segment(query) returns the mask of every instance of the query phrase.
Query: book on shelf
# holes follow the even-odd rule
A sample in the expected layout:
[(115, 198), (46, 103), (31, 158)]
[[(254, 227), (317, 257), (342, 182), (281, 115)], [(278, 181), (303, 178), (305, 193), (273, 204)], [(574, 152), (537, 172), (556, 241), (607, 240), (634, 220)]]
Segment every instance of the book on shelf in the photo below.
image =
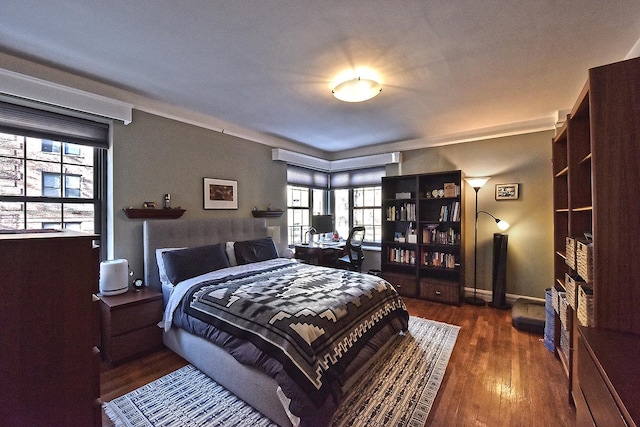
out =
[(423, 258), (422, 262), (424, 266), (441, 268), (454, 269), (460, 266), (456, 260), (456, 256), (455, 254), (439, 252), (424, 252)]
[(391, 206), (387, 208), (386, 213), (387, 217), (387, 221), (416, 221), (416, 203), (405, 203), (400, 206)]
[(423, 227), (422, 234), (422, 244), (458, 245), (460, 241), (460, 234), (456, 232), (455, 228), (449, 228), (446, 230), (439, 230), (437, 225), (434, 224)]
[(413, 250), (398, 248), (391, 248), (389, 251), (389, 261), (393, 263), (398, 263), (411, 265), (415, 265), (415, 251)]
[(461, 202), (457, 201), (450, 204), (444, 205), (441, 206), (439, 217), (439, 222), (445, 222), (449, 221), (454, 222), (459, 222), (461, 213), (460, 210), (460, 203)]

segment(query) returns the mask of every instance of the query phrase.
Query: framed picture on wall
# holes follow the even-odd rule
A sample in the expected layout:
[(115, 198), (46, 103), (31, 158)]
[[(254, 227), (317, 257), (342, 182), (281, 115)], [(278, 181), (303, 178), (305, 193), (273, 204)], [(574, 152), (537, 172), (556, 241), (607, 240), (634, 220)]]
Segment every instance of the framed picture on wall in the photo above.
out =
[(204, 209), (238, 209), (238, 204), (237, 181), (231, 180), (226, 180), (210, 178), (203, 178), (203, 191)]
[(507, 184), (495, 184), (495, 200), (517, 200), (519, 197), (519, 184), (515, 183), (511, 183)]

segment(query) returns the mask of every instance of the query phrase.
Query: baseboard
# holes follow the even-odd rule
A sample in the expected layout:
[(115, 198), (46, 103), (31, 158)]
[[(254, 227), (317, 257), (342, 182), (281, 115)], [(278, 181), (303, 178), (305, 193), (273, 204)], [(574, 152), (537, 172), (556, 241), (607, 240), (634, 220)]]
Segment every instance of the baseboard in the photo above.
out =
[[(512, 294), (508, 293), (505, 295), (507, 304), (512, 305), (516, 300), (520, 298), (524, 298), (535, 301), (541, 302), (545, 303), (545, 299), (522, 295)], [(492, 301), (493, 297), (492, 295), (492, 291), (488, 290), (480, 289), (476, 289), (476, 296), (484, 300), (488, 303)], [(470, 297), (474, 296), (474, 292), (473, 288), (465, 288), (465, 297)]]

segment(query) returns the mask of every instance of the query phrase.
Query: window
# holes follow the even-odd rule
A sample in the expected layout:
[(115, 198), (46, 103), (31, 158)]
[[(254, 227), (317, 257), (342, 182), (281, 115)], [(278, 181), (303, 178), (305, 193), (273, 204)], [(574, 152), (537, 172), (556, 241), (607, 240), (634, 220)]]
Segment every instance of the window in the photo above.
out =
[[(81, 188), (82, 176), (78, 175), (63, 174), (43, 171), (42, 174), (42, 195), (48, 197), (60, 197), (62, 193), (66, 197), (73, 198), (71, 197), (79, 198), (81, 195)], [(62, 181), (65, 185), (62, 189), (61, 185)]]
[(288, 232), (288, 244), (293, 245), (299, 243), (303, 243), (304, 234), (309, 227), (310, 221), (310, 189), (301, 187), (288, 186), (287, 191), (288, 195), (287, 210)]
[(293, 245), (305, 242), (308, 238), (307, 232), (311, 224), (311, 215), (326, 213), (326, 191), (324, 190), (289, 185), (287, 188), (288, 199), (287, 203), (288, 239), (288, 244)]
[(341, 237), (347, 237), (352, 226), (365, 226), (365, 235), (364, 240), (369, 243), (381, 243), (382, 200), (381, 202), (382, 186), (375, 186), (373, 187), (362, 187), (350, 189), (343, 189), (333, 190), (336, 228)]
[(15, 230), (49, 228), (63, 228), (104, 235), (106, 207), (103, 202), (106, 198), (106, 151), (108, 147), (109, 125), (95, 121), (31, 108), (24, 106), (0, 102), (0, 229)]
[(311, 215), (327, 213), (328, 208), (327, 191), (329, 183), (329, 174), (322, 172), (294, 166), (287, 166), (287, 179), (288, 185), (287, 189), (288, 199), (287, 203), (288, 239), (288, 245), (293, 245), (306, 242), (308, 238), (307, 232), (311, 224)]
[(337, 172), (331, 174), (331, 184), (336, 226), (337, 230), (341, 237), (347, 237), (351, 228), (355, 226), (365, 226), (365, 232), (364, 241), (369, 244), (381, 245), (382, 205), (382, 191), (381, 182), (385, 172), (384, 166), (373, 168)]
[(369, 244), (381, 244), (382, 205), (381, 194), (381, 180), (385, 172), (384, 167), (373, 168), (358, 170), (336, 172), (329, 174), (289, 165), (287, 174), (288, 178), (288, 209), (289, 245), (305, 242), (308, 237), (305, 235), (311, 223), (311, 215), (332, 213), (334, 217), (336, 230), (343, 239), (347, 237), (351, 228), (357, 225), (364, 225), (366, 230), (365, 241)]
[(60, 153), (60, 148), (61, 144), (59, 142), (48, 140), (42, 140), (41, 142), (42, 152), (53, 153)]
[[(94, 233), (98, 230), (95, 225), (94, 172), (94, 148), (67, 143), (46, 141), (21, 135), (9, 134), (0, 134), (0, 160), (3, 172), (0, 182), (0, 228), (15, 230), (23, 229), (62, 228)], [(68, 149), (61, 150), (60, 146), (74, 146), (71, 151), (78, 154), (67, 155)], [(51, 149), (57, 145), (59, 149)]]

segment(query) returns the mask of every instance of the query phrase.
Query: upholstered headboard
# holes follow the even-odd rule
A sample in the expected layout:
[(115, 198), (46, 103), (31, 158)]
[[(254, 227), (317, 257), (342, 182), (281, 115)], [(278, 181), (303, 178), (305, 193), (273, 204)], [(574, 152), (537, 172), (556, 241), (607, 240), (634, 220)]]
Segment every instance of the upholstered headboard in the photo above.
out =
[(269, 236), (265, 218), (246, 218), (242, 219), (228, 218), (220, 219), (185, 219), (169, 220), (165, 219), (153, 220), (146, 220), (143, 225), (144, 271), (145, 284), (157, 291), (162, 291), (156, 259), (156, 248), (171, 248), (197, 246), (216, 243), (223, 243), (229, 241), (240, 241)]

